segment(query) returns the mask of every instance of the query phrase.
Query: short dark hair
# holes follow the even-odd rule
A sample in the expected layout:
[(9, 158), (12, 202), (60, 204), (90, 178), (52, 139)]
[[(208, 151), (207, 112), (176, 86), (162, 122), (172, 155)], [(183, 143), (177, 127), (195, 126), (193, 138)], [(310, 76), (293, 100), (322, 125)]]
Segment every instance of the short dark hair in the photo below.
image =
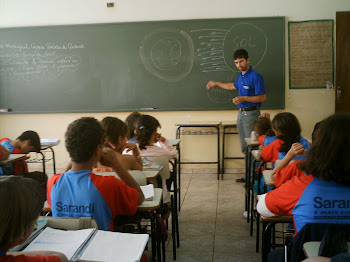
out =
[(346, 186), (350, 186), (350, 138), (349, 134), (350, 126), (350, 114), (343, 113), (339, 114), (335, 114), (327, 118), (320, 123), (315, 135), (315, 139), (308, 153), (307, 159), (304, 165), (304, 170), (309, 174), (311, 174), (325, 181), (333, 181)]
[(2, 176), (0, 180), (0, 249), (4, 251), (6, 247), (20, 237), (22, 237), (29, 233), (29, 231), (38, 217), (43, 207), (45, 199), (45, 195), (44, 191), (37, 182), (29, 178), (25, 178), (18, 176)]
[(116, 146), (119, 142), (119, 138), (120, 136), (125, 137), (127, 136), (127, 131), (128, 131), (127, 127), (125, 123), (119, 119), (115, 117), (105, 117), (101, 122), (101, 124), (105, 132), (105, 135), (110, 142)]
[(38, 133), (34, 131), (29, 130), (24, 132), (17, 138), (17, 139), (21, 141), (25, 141), (28, 140), (30, 141), (30, 145), (34, 147), (34, 151), (36, 152), (40, 152), (41, 146), (40, 138), (39, 137)]
[(141, 115), (137, 120), (137, 121), (135, 125), (136, 129), (136, 138), (138, 142), (140, 149), (145, 149), (149, 142), (152, 135), (156, 129), (161, 127), (161, 126), (158, 120), (153, 117), (149, 115)]
[(278, 113), (272, 120), (272, 125), (273, 129), (274, 129), (280, 133), (277, 138), (281, 139), (284, 142), (279, 149), (280, 152), (288, 152), (291, 147), (293, 143), (299, 142), (301, 137), (300, 136), (301, 131), (300, 124), (296, 116), (293, 114), (289, 112)]
[(257, 117), (253, 123), (253, 127), (256, 133), (258, 133), (258, 135), (274, 136), (275, 135), (272, 129), (271, 122), (271, 120), (265, 117)]
[(240, 59), (238, 58), (243, 58), (247, 60), (249, 57), (248, 53), (247, 51), (243, 49), (238, 49), (240, 50), (236, 50), (233, 55), (233, 60)]
[(134, 137), (135, 135), (135, 124), (139, 116), (143, 115), (142, 114), (138, 112), (132, 112), (125, 120), (125, 122), (128, 128), (128, 139), (130, 139)]
[(104, 141), (104, 131), (100, 123), (95, 118), (91, 117), (83, 117), (74, 121), (69, 125), (67, 130), (65, 134), (65, 142), (67, 150), (70, 156), (72, 161), (77, 163), (81, 163), (89, 161), (95, 152), (99, 145), (103, 145)]

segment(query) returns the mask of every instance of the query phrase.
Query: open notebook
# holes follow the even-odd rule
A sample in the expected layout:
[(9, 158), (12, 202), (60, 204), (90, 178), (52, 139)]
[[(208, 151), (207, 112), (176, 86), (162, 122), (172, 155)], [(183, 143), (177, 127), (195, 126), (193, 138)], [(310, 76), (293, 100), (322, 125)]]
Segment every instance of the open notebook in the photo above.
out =
[(47, 226), (23, 251), (43, 251), (41, 250), (62, 252), (71, 261), (101, 261), (135, 262), (140, 260), (149, 237), (148, 234), (130, 234), (104, 231), (95, 229), (87, 229), (72, 231), (59, 230), (48, 227)]

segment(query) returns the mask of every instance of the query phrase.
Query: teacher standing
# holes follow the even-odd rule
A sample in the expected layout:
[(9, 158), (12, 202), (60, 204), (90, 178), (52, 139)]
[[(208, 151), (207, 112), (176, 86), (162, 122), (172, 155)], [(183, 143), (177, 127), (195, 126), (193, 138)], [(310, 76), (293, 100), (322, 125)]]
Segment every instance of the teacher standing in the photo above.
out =
[[(206, 87), (208, 89), (215, 86), (228, 90), (238, 90), (238, 96), (232, 99), (234, 104), (238, 105), (239, 113), (238, 111), (237, 125), (243, 154), (246, 154), (246, 145), (244, 138), (250, 137), (253, 130), (253, 122), (260, 114), (261, 101), (262, 102), (266, 101), (266, 92), (263, 77), (257, 72), (252, 69), (247, 51), (243, 49), (240, 49), (234, 52), (233, 58), (236, 66), (241, 72), (234, 83), (227, 83), (223, 82), (209, 81)], [(244, 178), (240, 179), (237, 179), (237, 182), (245, 182)]]

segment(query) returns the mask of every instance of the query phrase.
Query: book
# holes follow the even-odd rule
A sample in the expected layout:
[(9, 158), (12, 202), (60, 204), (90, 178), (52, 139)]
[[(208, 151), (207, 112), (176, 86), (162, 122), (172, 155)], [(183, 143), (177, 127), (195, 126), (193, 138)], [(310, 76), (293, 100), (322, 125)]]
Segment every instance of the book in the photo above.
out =
[(71, 261), (101, 261), (135, 262), (140, 260), (149, 237), (148, 234), (132, 234), (113, 232), (98, 230), (94, 228), (71, 231), (68, 231), (46, 227), (23, 251), (55, 251), (63, 253)]
[(60, 139), (58, 138), (50, 138), (46, 139), (40, 139), (41, 147), (53, 146), (57, 146), (60, 142)]
[(142, 160), (144, 170), (145, 169), (158, 169), (162, 167), (162, 165), (161, 164), (154, 161), (149, 160), (147, 157), (143, 157)]
[(145, 200), (153, 200), (154, 196), (154, 186), (153, 184), (149, 184), (145, 186), (140, 186), (141, 189), (145, 198)]

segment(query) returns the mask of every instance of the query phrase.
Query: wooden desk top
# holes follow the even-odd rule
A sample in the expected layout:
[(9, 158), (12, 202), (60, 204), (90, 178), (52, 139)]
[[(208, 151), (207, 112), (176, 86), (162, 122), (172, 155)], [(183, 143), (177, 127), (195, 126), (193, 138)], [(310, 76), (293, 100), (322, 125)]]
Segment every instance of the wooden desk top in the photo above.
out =
[(153, 211), (159, 209), (161, 203), (163, 192), (164, 191), (160, 188), (154, 188), (154, 195), (153, 200), (148, 200), (144, 201), (141, 205), (139, 205), (138, 204), (137, 211)]
[[(160, 171), (164, 168), (163, 167), (160, 169), (154, 170), (150, 169), (147, 169), (140, 171), (137, 172), (142, 172), (145, 176), (147, 180), (154, 178), (156, 178), (160, 173)], [(129, 172), (132, 176), (134, 172), (135, 173), (136, 170), (130, 170)]]
[(171, 145), (174, 146), (178, 146), (180, 144), (181, 140), (182, 139), (170, 139), (168, 140)]
[(245, 141), (247, 145), (252, 146), (259, 146), (259, 142), (257, 141), (252, 141), (251, 138), (244, 138), (244, 142)]
[(262, 172), (265, 183), (265, 185), (270, 186), (274, 186), (274, 179), (273, 181), (271, 177), (272, 171), (273, 170), (265, 170)]
[(258, 161), (262, 161), (262, 160), (259, 155), (260, 151), (261, 150), (253, 150), (252, 149), (251, 154), (254, 158), (254, 159)]
[(176, 126), (187, 127), (185, 126), (193, 127), (197, 126), (199, 127), (203, 126), (210, 127), (215, 127), (220, 125), (221, 123), (221, 121), (192, 121), (190, 122), (179, 122), (175, 124)]
[[(129, 173), (135, 180), (138, 184), (139, 185), (146, 185), (146, 179), (147, 179), (145, 174), (144, 171), (136, 170), (131, 170), (133, 171), (129, 171)], [(114, 176), (119, 179), (121, 178), (114, 172), (95, 172), (93, 173), (98, 175), (105, 176)]]
[(285, 223), (293, 223), (293, 219), (292, 216), (277, 216), (269, 217), (261, 216), (262, 221), (266, 222), (270, 222)]
[(13, 162), (18, 160), (25, 159), (27, 156), (27, 154), (10, 154), (9, 158), (5, 160), (2, 160), (0, 161), (0, 165), (5, 165)]
[(223, 127), (232, 126), (233, 127), (237, 127), (237, 122), (235, 121), (222, 121), (221, 124)]

